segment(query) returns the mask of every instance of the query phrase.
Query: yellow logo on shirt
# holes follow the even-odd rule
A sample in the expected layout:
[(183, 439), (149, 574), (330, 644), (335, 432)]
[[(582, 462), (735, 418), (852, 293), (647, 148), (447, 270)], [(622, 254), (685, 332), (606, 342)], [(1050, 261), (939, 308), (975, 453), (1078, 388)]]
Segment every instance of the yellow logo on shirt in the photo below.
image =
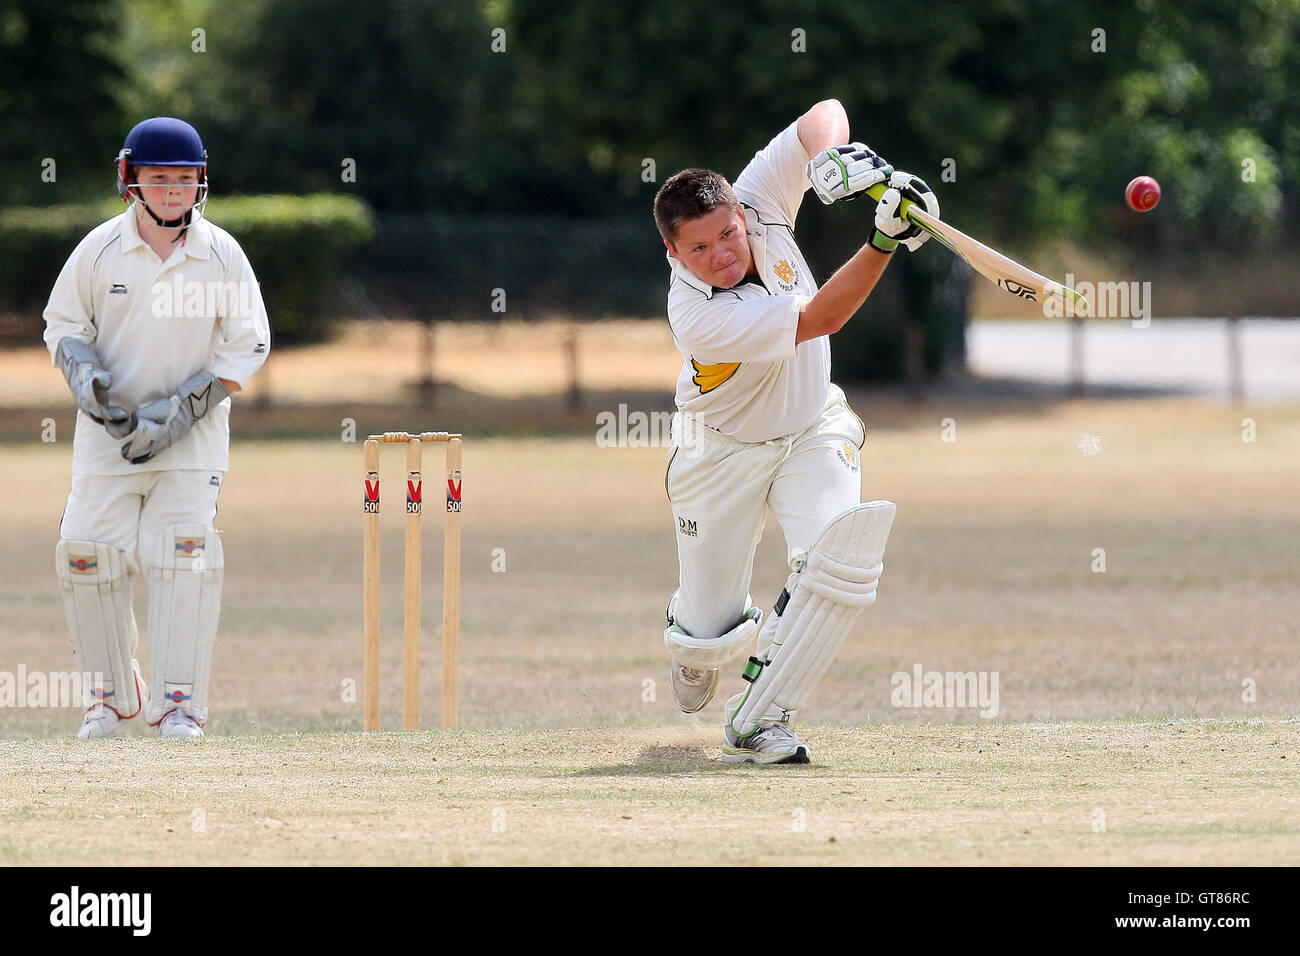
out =
[(791, 292), (795, 289), (799, 276), (798, 268), (786, 259), (782, 259), (773, 266), (773, 272), (780, 288), (784, 292)]
[(701, 394), (707, 393), (729, 380), (739, 367), (741, 363), (722, 363), (710, 365), (702, 365), (692, 357), (691, 362), (696, 374), (692, 377), (692, 381), (700, 390)]
[(841, 447), (837, 451), (838, 456), (843, 464), (856, 474), (860, 471), (860, 460), (857, 448), (847, 442), (841, 442)]

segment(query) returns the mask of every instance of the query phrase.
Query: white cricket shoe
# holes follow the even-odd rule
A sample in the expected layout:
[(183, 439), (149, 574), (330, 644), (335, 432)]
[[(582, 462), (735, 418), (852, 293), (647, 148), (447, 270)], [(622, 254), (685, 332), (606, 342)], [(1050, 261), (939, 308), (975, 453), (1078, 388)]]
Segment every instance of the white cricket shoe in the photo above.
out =
[(188, 714), (184, 710), (174, 709), (165, 715), (159, 725), (159, 733), (160, 737), (177, 738), (204, 738), (204, 732), (201, 726)]
[(116, 737), (122, 732), (124, 721), (117, 713), (102, 704), (95, 704), (85, 713), (82, 725), (77, 734), (77, 739), (88, 739), (108, 737)]
[(687, 714), (698, 712), (704, 708), (714, 696), (720, 680), (720, 668), (698, 670), (679, 665), (673, 660), (671, 666), (671, 685), (675, 699), (680, 710)]
[(730, 763), (753, 762), (759, 764), (805, 764), (810, 762), (810, 750), (783, 721), (768, 722), (744, 737), (738, 737), (732, 727), (732, 719), (744, 697), (743, 692), (730, 697), (725, 708), (724, 736), (726, 741), (720, 761)]

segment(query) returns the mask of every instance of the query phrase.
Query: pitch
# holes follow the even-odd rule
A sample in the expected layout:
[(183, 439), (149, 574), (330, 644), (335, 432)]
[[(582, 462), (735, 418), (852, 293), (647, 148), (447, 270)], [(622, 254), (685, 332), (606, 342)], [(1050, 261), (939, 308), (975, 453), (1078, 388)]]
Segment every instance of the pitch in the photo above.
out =
[[(649, 727), (429, 732), (361, 737), (343, 733), (211, 737), (195, 746), (141, 738), (85, 744), (51, 739), (6, 744), (0, 762), (5, 782), (0, 792), (0, 863), (78, 866), (93, 858), (101, 865), (162, 864), (180, 853), (195, 864), (484, 865), (931, 865), (1277, 865), (1295, 862), (1300, 845), (1294, 814), (1294, 762), (1300, 758), (1300, 735), (1294, 722), (1189, 720), (817, 728), (808, 732), (819, 748), (812, 766), (758, 768), (715, 763), (714, 728)], [(88, 804), (83, 781), (111, 776), (117, 782), (101, 803)]]

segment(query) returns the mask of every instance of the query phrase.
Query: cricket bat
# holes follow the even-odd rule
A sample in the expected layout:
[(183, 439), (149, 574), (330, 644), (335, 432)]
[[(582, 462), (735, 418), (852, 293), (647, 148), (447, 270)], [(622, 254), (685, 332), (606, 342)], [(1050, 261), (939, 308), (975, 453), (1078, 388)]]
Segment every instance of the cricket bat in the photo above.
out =
[[(965, 261), (977, 272), (1014, 296), (1036, 303), (1047, 297), (1054, 297), (1080, 317), (1090, 314), (1090, 304), (1086, 298), (1074, 290), (1033, 271), (929, 214), (905, 197), (902, 203), (902, 214), (920, 227)], [(866, 190), (867, 194), (878, 200), (888, 188), (887, 183), (879, 183)]]

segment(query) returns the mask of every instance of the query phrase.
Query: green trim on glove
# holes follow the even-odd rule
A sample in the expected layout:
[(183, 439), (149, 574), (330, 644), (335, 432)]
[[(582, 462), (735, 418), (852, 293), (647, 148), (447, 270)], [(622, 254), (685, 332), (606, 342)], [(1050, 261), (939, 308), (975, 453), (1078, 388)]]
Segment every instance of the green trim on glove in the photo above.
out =
[(886, 254), (891, 254), (896, 251), (898, 244), (898, 240), (888, 236), (876, 228), (873, 232), (869, 240), (869, 244), (873, 249)]

